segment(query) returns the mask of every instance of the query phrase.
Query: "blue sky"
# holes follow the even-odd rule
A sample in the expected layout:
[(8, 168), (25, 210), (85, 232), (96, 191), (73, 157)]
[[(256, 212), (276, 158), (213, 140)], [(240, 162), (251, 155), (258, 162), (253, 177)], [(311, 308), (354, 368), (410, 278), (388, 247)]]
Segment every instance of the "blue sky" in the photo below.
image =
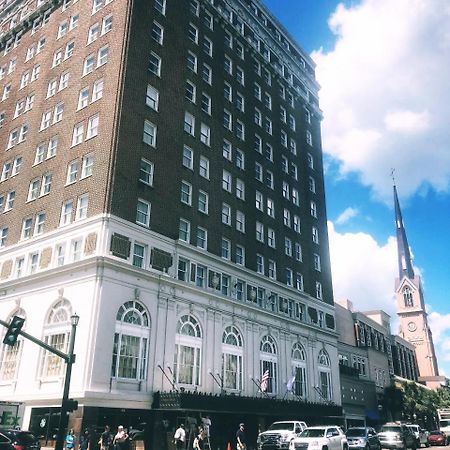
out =
[(448, 285), (450, 278), (450, 180), (450, 101), (450, 7), (439, 0), (359, 0), (339, 2), (335, 0), (262, 0), (266, 5), (317, 64), (316, 75), (321, 86), (320, 103), (325, 116), (322, 125), (325, 166), (327, 205), (335, 298), (349, 298), (359, 310), (382, 308), (392, 316), (393, 332), (398, 332), (395, 315), (394, 280), (397, 274), (397, 264), (392, 189), (391, 168), (395, 167), (395, 175), (404, 221), (416, 271), (421, 274), (427, 306), (441, 373), (450, 377), (450, 297)]

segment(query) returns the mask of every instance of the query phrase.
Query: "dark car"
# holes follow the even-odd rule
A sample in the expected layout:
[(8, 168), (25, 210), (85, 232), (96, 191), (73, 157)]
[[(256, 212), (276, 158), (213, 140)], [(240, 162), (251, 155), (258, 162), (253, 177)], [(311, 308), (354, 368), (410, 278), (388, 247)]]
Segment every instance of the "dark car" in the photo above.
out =
[(411, 431), (406, 425), (397, 423), (389, 423), (382, 426), (378, 436), (382, 448), (404, 450), (408, 449), (417, 450), (417, 443), (416, 439), (414, 435)]
[(428, 442), (430, 446), (433, 445), (443, 446), (446, 445), (447, 440), (446, 436), (443, 432), (439, 431), (435, 430), (437, 431), (431, 431), (428, 436)]
[[(1, 429), (0, 434), (5, 437), (9, 440), (9, 450), (40, 450), (40, 444), (38, 438), (34, 434), (29, 431), (20, 430), (12, 429)], [(0, 450), (8, 450), (7, 444), (8, 443), (4, 442)]]
[(369, 427), (350, 427), (346, 432), (348, 447), (350, 449), (380, 450), (381, 446), (377, 434), (373, 428)]

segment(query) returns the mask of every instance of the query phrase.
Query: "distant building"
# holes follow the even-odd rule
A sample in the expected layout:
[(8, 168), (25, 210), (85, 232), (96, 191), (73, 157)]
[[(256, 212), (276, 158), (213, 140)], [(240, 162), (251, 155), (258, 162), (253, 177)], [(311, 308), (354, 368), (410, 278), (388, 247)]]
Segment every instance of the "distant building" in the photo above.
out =
[(438, 367), (431, 330), (429, 326), (425, 305), (421, 280), (420, 276), (414, 273), (411, 256), (401, 212), (396, 186), (394, 185), (394, 196), (399, 275), (395, 283), (397, 302), (397, 312), (400, 322), (399, 336), (403, 338), (414, 346), (417, 360), (419, 375), (419, 382), (423, 383), (432, 388), (437, 388), (445, 383), (445, 377), (439, 375)]
[[(337, 342), (328, 244), (318, 94), (313, 62), (259, 0), (4, 0), (0, 2), (0, 177), (0, 316), (6, 320), (17, 314), (26, 317), (25, 331), (64, 351), (68, 346), (71, 314), (80, 315), (70, 396), (79, 401), (79, 409), (70, 416), (70, 425), (80, 428), (119, 424), (138, 429), (145, 422), (149, 435), (165, 436), (180, 420), (195, 417), (199, 410), (212, 418), (211, 436), (225, 436), (244, 420), (250, 437), (274, 418), (295, 416), (312, 423), (341, 415)], [(16, 347), (1, 347), (0, 397), (25, 403), (24, 426), (52, 435), (58, 415), (64, 375), (63, 361), (20, 338)], [(261, 393), (260, 381), (267, 372), (267, 388)]]

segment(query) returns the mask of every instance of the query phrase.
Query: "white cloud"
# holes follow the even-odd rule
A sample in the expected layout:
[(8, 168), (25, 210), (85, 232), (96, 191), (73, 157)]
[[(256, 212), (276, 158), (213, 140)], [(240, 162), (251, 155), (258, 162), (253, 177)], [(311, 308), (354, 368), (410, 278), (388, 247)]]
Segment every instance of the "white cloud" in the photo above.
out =
[[(379, 245), (372, 236), (364, 232), (352, 233), (339, 233), (332, 222), (328, 222), (329, 241), (334, 293), (335, 300), (348, 299), (352, 302), (356, 310), (365, 311), (365, 310), (382, 309), (391, 316), (391, 332), (395, 335), (398, 331), (398, 325), (395, 295), (395, 279), (398, 275), (396, 239), (392, 235), (384, 245)], [(450, 314), (444, 314), (434, 311), (427, 305), (429, 313), (429, 323), (432, 333), (441, 374), (444, 373), (450, 359)], [(415, 273), (420, 275), (420, 270), (414, 266)]]
[(351, 207), (348, 207), (342, 212), (336, 220), (337, 224), (341, 225), (347, 222), (351, 219), (359, 215), (359, 210)]
[(450, 6), (441, 0), (362, 0), (359, 5), (346, 7), (340, 4), (329, 20), (330, 27), (336, 35), (336, 43), (332, 52), (315, 51), (312, 56), (317, 63), (317, 78), (322, 87), (319, 101), (324, 112), (323, 133), (323, 150), (341, 162), (341, 173), (357, 172), (364, 184), (372, 187), (376, 197), (391, 200), (390, 167), (396, 167), (396, 178), (404, 196), (414, 192), (425, 183), (433, 186), (436, 190), (448, 192), (450, 187), (450, 77), (447, 72), (450, 58)]

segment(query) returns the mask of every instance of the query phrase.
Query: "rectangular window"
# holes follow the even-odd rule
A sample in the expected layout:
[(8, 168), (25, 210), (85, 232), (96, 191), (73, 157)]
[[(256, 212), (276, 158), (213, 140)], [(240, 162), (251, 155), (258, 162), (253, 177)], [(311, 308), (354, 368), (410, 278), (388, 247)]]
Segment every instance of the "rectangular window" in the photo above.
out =
[(188, 69), (189, 69), (195, 73), (197, 73), (197, 59), (196, 55), (189, 51), (188, 54), (187, 61), (187, 65)]
[(210, 146), (210, 138), (211, 140), (210, 131), (210, 127), (203, 123), (201, 123), (200, 137), (200, 141), (204, 144), (208, 146)]
[(203, 156), (201, 156), (199, 162), (199, 172), (200, 176), (205, 177), (203, 178), (209, 179), (209, 159)]
[(91, 102), (94, 102), (102, 98), (103, 94), (104, 81), (103, 78), (96, 81), (93, 86), (93, 90), (92, 95)]
[(84, 76), (90, 73), (94, 70), (95, 58), (95, 56), (93, 55), (89, 55), (84, 61), (83, 67), (83, 71), (82, 75)]
[(32, 218), (26, 218), (25, 220), (24, 218), (22, 224), (21, 239), (26, 239), (30, 238), (31, 234), (32, 224)]
[(186, 82), (185, 93), (185, 98), (191, 102), (194, 103), (196, 103), (196, 85), (191, 82), (187, 80)]
[(207, 193), (203, 191), (199, 190), (198, 197), (198, 210), (203, 213), (206, 214), (208, 214), (208, 209), (209, 197)]
[(144, 200), (140, 199), (138, 199), (137, 206), (136, 219), (136, 223), (148, 227), (150, 226), (150, 220), (151, 204), (148, 202)]
[(179, 239), (182, 241), (189, 243), (190, 241), (190, 222), (187, 221), (183, 219), (180, 219), (179, 226)]
[(153, 110), (158, 111), (159, 101), (159, 91), (155, 88), (149, 84), (147, 85), (146, 98), (146, 105), (153, 109)]
[(199, 36), (198, 28), (191, 23), (190, 23), (188, 27), (188, 37), (190, 40), (196, 44), (198, 44), (198, 34)]
[(84, 129), (84, 123), (79, 123), (74, 126), (73, 134), (72, 139), (72, 146), (78, 145), (79, 144), (83, 141)]
[(80, 91), (78, 101), (78, 105), (77, 109), (79, 110), (87, 106), (89, 102), (89, 87), (85, 87)]
[(238, 178), (236, 180), (236, 197), (242, 200), (245, 200), (245, 182), (242, 180)]
[(209, 115), (211, 115), (211, 97), (204, 93), (202, 93), (201, 102), (201, 107), (202, 111)]
[(94, 23), (89, 29), (88, 34), (88, 38), (87, 43), (88, 45), (93, 42), (98, 38), (99, 32), (99, 25), (98, 23)]
[(151, 186), (153, 185), (153, 178), (154, 168), (153, 163), (143, 158), (141, 158), (139, 174), (139, 181), (143, 182), (143, 183), (148, 185)]
[(157, 130), (156, 125), (155, 125), (147, 120), (146, 119), (144, 123), (143, 136), (143, 142), (153, 147), (157, 146), (156, 145), (156, 140)]
[(222, 258), (227, 259), (225, 260), (230, 260), (231, 255), (231, 243), (228, 239), (224, 238), (222, 238), (221, 243), (221, 254)]
[(183, 180), (181, 183), (181, 196), (180, 198), (181, 202), (190, 206), (191, 206), (192, 202), (192, 185)]
[(97, 136), (98, 132), (99, 121), (99, 117), (100, 116), (96, 115), (89, 118), (88, 121), (86, 135), (86, 139), (89, 139), (93, 137)]
[(159, 56), (152, 52), (149, 59), (149, 71), (158, 76), (161, 76), (161, 59)]
[(41, 196), (43, 196), (49, 194), (50, 192), (52, 181), (52, 174), (46, 174), (42, 177), (40, 197)]
[(155, 21), (152, 23), (151, 34), (152, 39), (158, 43), (158, 44), (163, 45), (163, 41), (164, 29), (160, 24)]
[(97, 67), (99, 67), (107, 63), (108, 62), (109, 52), (109, 47), (107, 46), (103, 46), (105, 47), (100, 48), (98, 52), (97, 61)]
[(155, 8), (160, 14), (165, 15), (166, 11), (166, 0), (155, 0), (154, 5)]
[(91, 154), (87, 155), (85, 155), (82, 159), (82, 166), (80, 179), (82, 179), (91, 176), (92, 174), (94, 158), (95, 157)]
[(207, 55), (212, 57), (213, 53), (213, 44), (211, 40), (205, 36), (203, 39), (203, 50)]
[(146, 246), (142, 244), (138, 243), (135, 242), (133, 246), (133, 256), (132, 263), (135, 267), (144, 268), (145, 260)]
[(236, 229), (241, 232), (244, 233), (245, 233), (245, 214), (242, 212), (238, 210), (236, 212)]
[(267, 236), (267, 240), (269, 247), (274, 248), (276, 248), (276, 237), (274, 229), (268, 228)]
[[(240, 246), (241, 245), (236, 245), (235, 252), (235, 260), (236, 264), (243, 265), (245, 265), (245, 251), (244, 247)], [(236, 291), (238, 291), (238, 285), (236, 288)], [(242, 295), (242, 290), (241, 293)]]
[(222, 183), (222, 187), (225, 191), (230, 192), (231, 192), (232, 188), (232, 177), (231, 173), (227, 172), (228, 171), (223, 170)]
[(193, 153), (192, 149), (186, 146), (184, 146), (183, 149), (183, 155), (182, 162), (183, 166), (187, 168), (192, 170), (193, 168)]
[(112, 30), (113, 20), (113, 19), (112, 15), (111, 15), (104, 18), (103, 17), (102, 26), (102, 30), (101, 34), (103, 35), (107, 33)]
[(79, 161), (75, 160), (71, 162), (70, 162), (68, 166), (67, 174), (66, 179), (66, 185), (71, 184), (77, 181), (78, 167), (78, 162)]
[(264, 242), (264, 225), (260, 222), (256, 222), (256, 240), (260, 242)]
[(195, 117), (191, 114), (187, 112), (185, 112), (184, 125), (184, 131), (193, 136), (195, 135)]
[(204, 81), (209, 84), (212, 85), (212, 71), (211, 67), (210, 67), (204, 63), (203, 63), (201, 76), (202, 76), (203, 81)]
[(203, 228), (199, 227), (197, 227), (197, 237), (196, 244), (198, 248), (205, 249), (206, 251), (207, 247), (207, 230)]
[(231, 224), (231, 207), (228, 205), (224, 203), (222, 204), (222, 208), (221, 219), (223, 224), (230, 226)]

